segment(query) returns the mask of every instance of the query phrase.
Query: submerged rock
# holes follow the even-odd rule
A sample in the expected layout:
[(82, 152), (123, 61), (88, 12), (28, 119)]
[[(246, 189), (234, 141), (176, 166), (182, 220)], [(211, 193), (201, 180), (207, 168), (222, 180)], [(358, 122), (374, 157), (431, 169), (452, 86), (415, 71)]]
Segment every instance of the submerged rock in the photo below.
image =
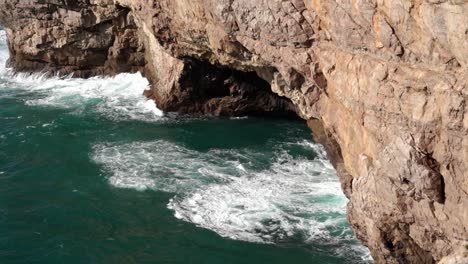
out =
[(468, 122), (466, 117), (468, 89), (468, 3), (464, 1), (397, 1), (227, 0), (161, 0), (157, 1), (123, 0), (62, 1), (48, 0), (0, 0), (0, 23), (6, 28), (11, 55), (10, 64), (19, 71), (57, 71), (84, 76), (142, 70), (152, 83), (151, 91), (147, 92), (164, 110), (223, 115), (265, 112), (294, 111), (309, 122), (319, 140), (324, 143), (341, 179), (343, 189), (349, 199), (348, 217), (359, 239), (367, 245), (377, 263), (434, 263), (457, 251), (468, 237)]

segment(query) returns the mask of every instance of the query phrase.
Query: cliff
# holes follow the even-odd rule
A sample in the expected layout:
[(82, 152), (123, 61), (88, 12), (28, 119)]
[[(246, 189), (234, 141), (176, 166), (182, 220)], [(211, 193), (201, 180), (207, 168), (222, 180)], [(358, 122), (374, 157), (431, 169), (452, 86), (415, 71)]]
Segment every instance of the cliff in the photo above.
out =
[(101, 1), (91, 4), (86, 1), (76, 1), (72, 0), (62, 1), (50, 1), (0, 0), (0, 23), (6, 27), (9, 42), (10, 56), (10, 65), (19, 71), (38, 71), (59, 72), (63, 74), (73, 74), (78, 77), (88, 77), (101, 74), (142, 70), (145, 63), (143, 47), (138, 40), (136, 27), (128, 9), (117, 6), (110, 1)]
[(468, 120), (465, 116), (468, 108), (468, 2), (461, 0), (202, 0), (164, 0), (154, 1), (132, 0), (0, 0), (0, 24), (6, 27), (11, 55), (10, 64), (18, 70), (29, 71), (45, 70), (84, 76), (142, 70), (152, 83), (152, 89), (146, 93), (164, 110), (222, 115), (293, 111), (308, 122), (316, 139), (325, 145), (340, 177), (344, 191), (349, 199), (348, 218), (359, 239), (369, 247), (377, 263), (434, 263), (457, 255), (463, 264), (463, 247), (468, 237)]

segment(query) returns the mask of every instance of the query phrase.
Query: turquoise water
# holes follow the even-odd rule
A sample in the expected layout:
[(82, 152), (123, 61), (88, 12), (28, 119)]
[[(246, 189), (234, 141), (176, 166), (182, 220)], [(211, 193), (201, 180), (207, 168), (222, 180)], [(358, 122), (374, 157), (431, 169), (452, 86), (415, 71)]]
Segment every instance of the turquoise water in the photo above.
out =
[[(308, 129), (302, 121), (246, 117), (226, 119), (180, 117), (173, 114), (164, 114), (141, 95), (148, 83), (140, 74), (121, 74), (114, 78), (94, 78), (87, 80), (67, 78), (46, 78), (40, 75), (13, 75), (8, 69), (0, 68), (0, 263), (370, 263), (367, 250), (357, 242), (346, 221), (345, 210), (346, 200), (341, 192), (338, 180), (321, 147), (313, 142)], [(7, 57), (4, 35), (0, 33), (0, 65)]]

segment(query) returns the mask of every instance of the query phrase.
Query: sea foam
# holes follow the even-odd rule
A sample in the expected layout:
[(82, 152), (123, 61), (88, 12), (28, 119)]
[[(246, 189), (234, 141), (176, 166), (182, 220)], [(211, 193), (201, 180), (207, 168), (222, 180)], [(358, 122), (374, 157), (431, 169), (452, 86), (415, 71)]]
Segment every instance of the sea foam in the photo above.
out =
[(143, 95), (143, 91), (149, 88), (149, 81), (139, 73), (130, 74), (126, 73), (119, 74), (113, 77), (104, 77), (100, 76), (87, 79), (77, 78), (72, 78), (72, 76), (51, 76), (46, 73), (16, 73), (11, 69), (5, 67), (5, 64), (8, 59), (8, 51), (6, 45), (6, 40), (5, 31), (0, 30), (0, 88), (12, 91), (11, 95), (16, 96), (20, 94), (24, 95), (25, 104), (33, 106), (62, 108), (63, 109), (70, 109), (81, 113), (85, 111), (90, 111), (98, 113), (115, 121), (126, 120), (153, 121), (162, 119), (163, 112), (157, 108), (155, 102), (147, 99)]
[(129, 120), (152, 121), (157, 120), (163, 116), (163, 112), (157, 108), (153, 100), (149, 100), (142, 95), (143, 91), (149, 86), (148, 80), (139, 73), (132, 74), (124, 73), (111, 77), (95, 77), (87, 79), (65, 77), (47, 77), (43, 74), (17, 74), (10, 76), (8, 86), (11, 89), (17, 89), (31, 93), (32, 98), (25, 101), (25, 104), (33, 106), (50, 107), (75, 110), (79, 112), (90, 110), (113, 120)]
[[(92, 159), (105, 168), (109, 176), (109, 183), (117, 187), (143, 190), (150, 189), (174, 193), (176, 195), (168, 202), (168, 208), (174, 211), (174, 215), (180, 219), (214, 231), (220, 235), (234, 239), (262, 243), (279, 243), (294, 240), (334, 245), (353, 239), (350, 228), (346, 223), (345, 208), (347, 200), (342, 193), (333, 167), (317, 153), (318, 157), (314, 159), (292, 157), (286, 151), (279, 151), (272, 157), (273, 161), (270, 167), (258, 170), (255, 165), (256, 159), (265, 159), (255, 151), (247, 149), (234, 150), (214, 149), (203, 152), (194, 150), (163, 140), (148, 142), (137, 142), (125, 144), (99, 144), (94, 147)], [(319, 145), (307, 142), (284, 143), (283, 147), (294, 144), (316, 151), (323, 150)]]

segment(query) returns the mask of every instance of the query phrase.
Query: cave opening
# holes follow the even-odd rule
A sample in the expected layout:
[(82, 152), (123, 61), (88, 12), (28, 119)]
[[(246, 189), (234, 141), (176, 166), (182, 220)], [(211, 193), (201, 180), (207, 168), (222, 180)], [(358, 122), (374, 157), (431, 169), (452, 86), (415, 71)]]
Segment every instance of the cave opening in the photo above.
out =
[(241, 116), (245, 115), (256, 116), (281, 117), (299, 119), (296, 112), (296, 108), (288, 98), (282, 97), (272, 92), (270, 83), (259, 76), (255, 70), (243, 71), (227, 67), (211, 64), (205, 61), (192, 58), (184, 58), (185, 67), (183, 77), (179, 80), (181, 92), (185, 97), (181, 100), (180, 96), (176, 99), (183, 102), (178, 104), (177, 112), (184, 113), (198, 113), (206, 115), (223, 116)]

